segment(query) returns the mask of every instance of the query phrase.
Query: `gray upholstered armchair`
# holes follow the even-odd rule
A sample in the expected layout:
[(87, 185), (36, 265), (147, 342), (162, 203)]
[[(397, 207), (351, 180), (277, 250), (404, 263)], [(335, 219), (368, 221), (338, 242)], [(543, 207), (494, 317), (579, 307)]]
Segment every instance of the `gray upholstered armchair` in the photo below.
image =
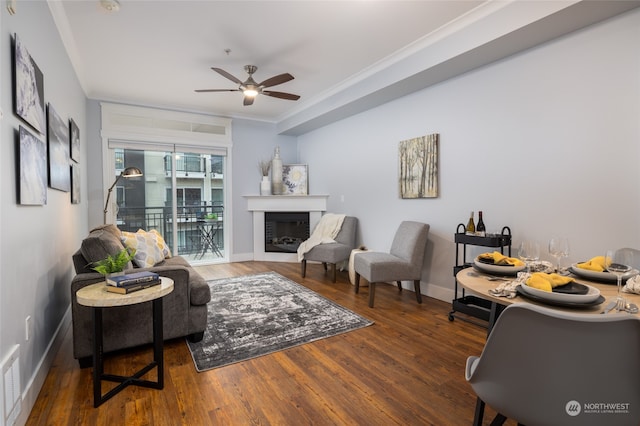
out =
[(406, 280), (413, 280), (417, 302), (422, 303), (420, 284), (428, 233), (430, 226), (423, 223), (408, 221), (404, 221), (400, 225), (396, 233), (389, 253), (373, 252), (374, 251), (359, 253), (354, 258), (355, 282), (355, 293), (359, 292), (360, 275), (364, 277), (369, 283), (369, 306), (374, 307), (375, 287), (376, 282), (387, 282), (396, 281), (399, 289), (402, 290), (401, 281)]
[(356, 217), (345, 216), (340, 230), (335, 239), (336, 243), (321, 244), (314, 247), (308, 252), (304, 254), (304, 258), (301, 262), (301, 274), (304, 279), (306, 275), (307, 260), (322, 262), (325, 272), (327, 269), (327, 264), (331, 265), (332, 282), (336, 283), (336, 264), (342, 261), (348, 261), (351, 251), (355, 248), (356, 240), (356, 230), (358, 221)]

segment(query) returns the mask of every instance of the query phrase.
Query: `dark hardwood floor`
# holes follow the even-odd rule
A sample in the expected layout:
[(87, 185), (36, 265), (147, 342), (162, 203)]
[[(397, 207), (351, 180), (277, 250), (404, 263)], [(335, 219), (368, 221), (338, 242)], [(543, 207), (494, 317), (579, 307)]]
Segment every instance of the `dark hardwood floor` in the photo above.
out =
[[(81, 369), (72, 355), (72, 334), (69, 330), (30, 415), (27, 425), (384, 425), (468, 425), (472, 423), (476, 398), (463, 376), (467, 356), (481, 354), (487, 330), (457, 319), (451, 323), (447, 317), (451, 304), (425, 297), (419, 306), (412, 292), (389, 285), (377, 285), (375, 308), (368, 308), (368, 288), (362, 288), (359, 295), (355, 294), (346, 272), (338, 272), (338, 282), (333, 284), (321, 265), (309, 263), (305, 280), (300, 277), (300, 265), (296, 263), (245, 262), (200, 267), (196, 268), (207, 280), (270, 271), (275, 271), (374, 321), (372, 326), (247, 361), (200, 373), (196, 372), (184, 339), (165, 342), (165, 388), (161, 391), (130, 386), (98, 408), (93, 408), (91, 368)], [(151, 348), (140, 348), (108, 356), (105, 362), (105, 371), (117, 374), (129, 374), (149, 362), (152, 355)], [(488, 406), (485, 417), (486, 425), (494, 413)]]

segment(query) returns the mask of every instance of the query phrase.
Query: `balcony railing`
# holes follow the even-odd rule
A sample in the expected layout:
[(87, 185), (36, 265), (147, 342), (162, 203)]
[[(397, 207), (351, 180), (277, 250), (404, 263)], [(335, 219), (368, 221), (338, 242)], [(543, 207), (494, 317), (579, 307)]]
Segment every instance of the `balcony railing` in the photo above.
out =
[[(181, 154), (176, 160), (176, 171), (180, 173), (207, 173), (206, 164), (207, 158), (199, 155), (189, 154)], [(211, 156), (209, 159), (211, 173), (219, 175), (223, 173), (223, 157), (217, 156)], [(172, 169), (172, 162), (171, 153), (164, 156), (164, 169), (165, 173), (170, 173)]]
[(205, 205), (197, 206), (178, 207), (177, 216), (174, 221), (171, 207), (120, 207), (117, 216), (118, 227), (124, 231), (135, 232), (139, 229), (150, 230), (155, 229), (162, 235), (169, 247), (174, 248), (172, 227), (176, 224), (178, 237), (177, 246), (178, 254), (187, 255), (202, 256), (210, 251), (216, 256), (221, 257), (221, 250), (224, 250), (224, 208), (220, 205)]

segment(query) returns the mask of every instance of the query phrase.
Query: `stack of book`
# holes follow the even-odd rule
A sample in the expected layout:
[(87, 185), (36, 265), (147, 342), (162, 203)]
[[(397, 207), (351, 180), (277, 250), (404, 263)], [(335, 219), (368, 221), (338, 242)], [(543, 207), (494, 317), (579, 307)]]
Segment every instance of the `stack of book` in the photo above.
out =
[(160, 284), (161, 280), (157, 273), (145, 271), (110, 277), (106, 277), (106, 290), (110, 292), (125, 294), (140, 290)]

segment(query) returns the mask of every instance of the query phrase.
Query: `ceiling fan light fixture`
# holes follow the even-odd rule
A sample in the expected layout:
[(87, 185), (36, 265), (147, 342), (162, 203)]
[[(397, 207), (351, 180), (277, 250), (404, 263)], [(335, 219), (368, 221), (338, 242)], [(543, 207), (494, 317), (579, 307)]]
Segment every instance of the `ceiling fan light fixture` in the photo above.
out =
[(196, 89), (195, 92), (242, 92), (244, 96), (243, 105), (248, 106), (253, 104), (255, 98), (259, 95), (263, 95), (271, 97), (289, 100), (298, 100), (300, 96), (294, 94), (263, 89), (285, 83), (294, 79), (292, 75), (288, 73), (283, 73), (267, 79), (259, 83), (254, 80), (252, 76), (257, 69), (255, 65), (245, 65), (245, 71), (250, 75), (244, 82), (221, 68), (212, 67), (212, 69), (219, 74), (237, 84), (237, 89)]
[(254, 97), (258, 95), (258, 91), (256, 89), (252, 88), (248, 88), (243, 91), (243, 94), (248, 97)]

